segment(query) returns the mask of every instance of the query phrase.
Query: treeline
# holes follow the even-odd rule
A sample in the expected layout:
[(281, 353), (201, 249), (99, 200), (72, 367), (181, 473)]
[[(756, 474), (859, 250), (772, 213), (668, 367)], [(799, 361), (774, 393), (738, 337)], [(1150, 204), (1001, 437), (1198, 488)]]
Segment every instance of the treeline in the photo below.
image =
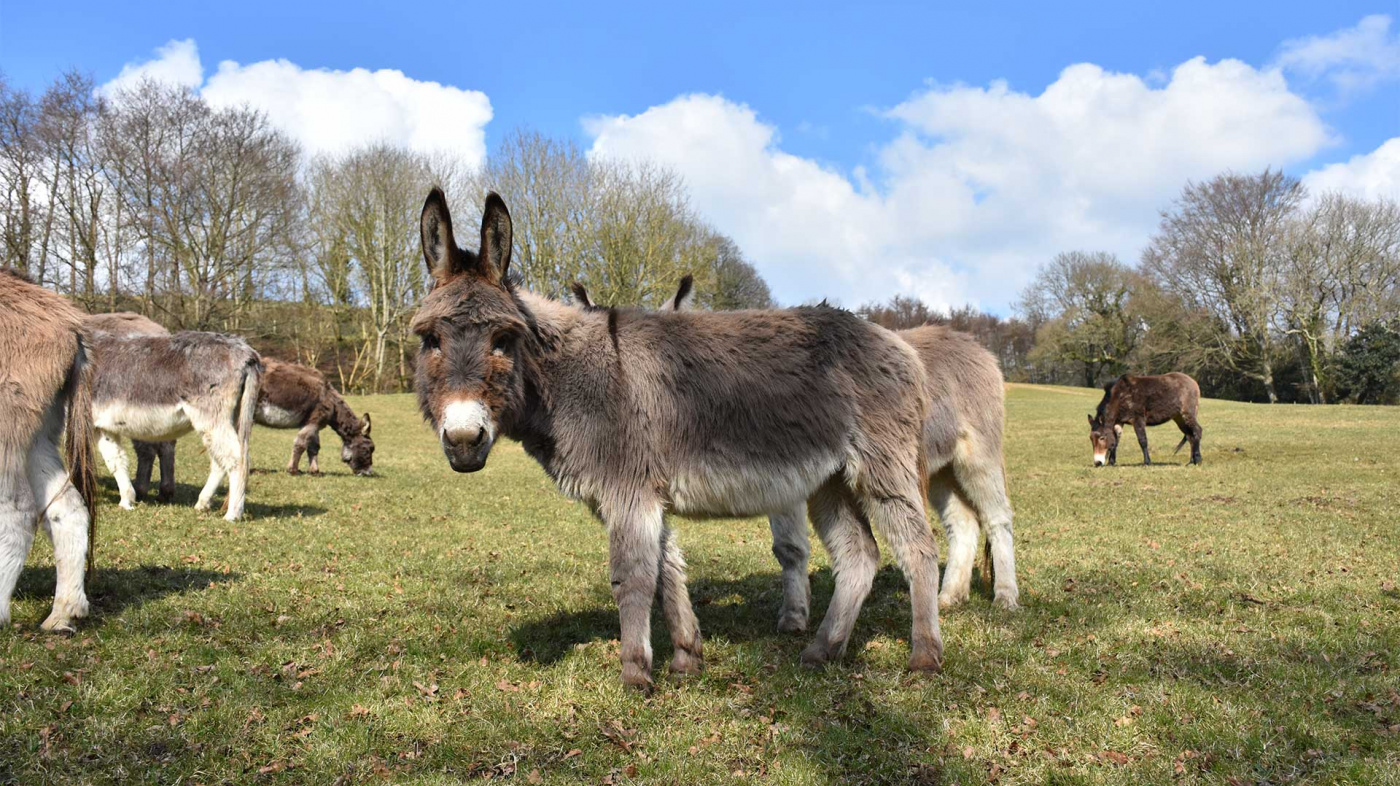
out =
[(418, 211), (431, 184), (443, 185), (469, 223), (488, 189), (503, 193), (516, 226), (516, 268), (534, 290), (561, 296), (575, 280), (586, 284), (600, 302), (660, 304), (685, 272), (695, 275), (701, 305), (720, 308), (769, 306), (769, 289), (732, 241), (706, 225), (690, 207), (681, 178), (665, 168), (589, 157), (574, 145), (527, 131), (514, 132), (478, 169), (446, 156), (428, 156), (388, 144), (369, 145), (340, 155), (311, 158), (260, 113), (248, 107), (215, 108), (189, 89), (151, 82), (104, 95), (82, 74), (68, 73), (38, 96), (13, 88), (0, 75), (0, 228), (4, 264), (25, 270), (45, 285), (69, 295), (91, 311), (136, 310), (174, 329), (224, 330), (247, 334), (260, 349), (321, 367), (346, 391), (402, 391), (409, 383), (414, 344), (406, 325), (427, 284), (418, 239)]

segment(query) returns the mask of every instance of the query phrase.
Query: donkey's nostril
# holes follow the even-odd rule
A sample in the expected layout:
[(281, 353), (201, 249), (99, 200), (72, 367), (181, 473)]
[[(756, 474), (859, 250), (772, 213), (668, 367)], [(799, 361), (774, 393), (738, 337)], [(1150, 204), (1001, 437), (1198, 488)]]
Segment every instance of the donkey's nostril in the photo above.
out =
[(479, 446), (484, 439), (486, 434), (485, 429), (479, 429), (470, 443), (471, 448)]

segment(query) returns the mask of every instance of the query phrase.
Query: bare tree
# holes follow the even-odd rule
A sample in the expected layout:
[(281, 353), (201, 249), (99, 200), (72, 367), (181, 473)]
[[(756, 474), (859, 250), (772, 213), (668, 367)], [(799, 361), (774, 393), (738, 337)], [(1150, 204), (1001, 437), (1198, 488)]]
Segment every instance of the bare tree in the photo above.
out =
[(0, 73), (0, 185), (4, 186), (0, 194), (3, 225), (3, 264), (27, 271), (34, 256), (43, 204), (39, 191), (44, 164), (37, 131), (38, 110), (33, 98), (26, 92), (12, 88)]
[(1139, 274), (1109, 253), (1076, 251), (1059, 254), (1040, 270), (1031, 285), (1023, 292), (1019, 308), (1025, 317), (1039, 326), (1034, 353), (1038, 362), (1067, 362), (1079, 368), (1084, 386), (1095, 386), (1106, 373), (1112, 377), (1129, 369), (1132, 355), (1147, 325), (1134, 307), (1135, 293), (1144, 286)]

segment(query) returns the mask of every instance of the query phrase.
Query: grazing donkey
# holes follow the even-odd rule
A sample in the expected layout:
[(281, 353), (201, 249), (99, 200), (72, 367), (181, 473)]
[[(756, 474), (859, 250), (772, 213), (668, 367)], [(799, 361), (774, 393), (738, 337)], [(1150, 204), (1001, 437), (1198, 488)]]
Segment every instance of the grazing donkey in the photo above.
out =
[(701, 636), (687, 593), (682, 555), (663, 518), (667, 509), (682, 515), (747, 516), (787, 511), (805, 500), (832, 561), (837, 585), (826, 618), (801, 660), (812, 667), (841, 657), (879, 561), (872, 527), (885, 537), (912, 588), (911, 669), (938, 670), (944, 653), (938, 621), (938, 550), (924, 514), (920, 437), (928, 406), (924, 372), (915, 351), (895, 335), (846, 311), (827, 307), (710, 313), (578, 308), (521, 290), (508, 275), (513, 230), (507, 207), (494, 192), (484, 202), (479, 255), (457, 248), (445, 196), (434, 188), (424, 203), (420, 226), (424, 255), (435, 282), (411, 325), (423, 343), (417, 359), (416, 386), (421, 409), (436, 431), (449, 464), (460, 473), (480, 470), (499, 435), (519, 440), (568, 496), (585, 502), (608, 528), (612, 590), (620, 611), (622, 681), (645, 689), (651, 685), (650, 608), (658, 589), (675, 651), (672, 672), (693, 673), (702, 666)]
[(1177, 452), (1189, 441), (1191, 445), (1191, 464), (1201, 464), (1200, 443), (1203, 431), (1196, 417), (1200, 396), (1199, 386), (1193, 378), (1183, 373), (1172, 372), (1163, 375), (1143, 376), (1125, 375), (1104, 387), (1105, 392), (1095, 415), (1088, 416), (1091, 431), (1090, 436), (1095, 466), (1116, 465), (1116, 451), (1123, 424), (1132, 423), (1143, 453), (1144, 464), (1151, 464), (1145, 427), (1160, 425), (1170, 420), (1175, 422), (1184, 435), (1173, 452)]
[(267, 427), (299, 430), (286, 472), (293, 475), (300, 474), (299, 465), (303, 452), (309, 457), (309, 471), (314, 475), (319, 475), (320, 430), (328, 426), (341, 438), (343, 444), (341, 458), (356, 475), (372, 476), (373, 445), (370, 415), (366, 412), (361, 421), (321, 372), (305, 366), (264, 358), (265, 370), (256, 411), (256, 422)]
[(191, 431), (198, 431), (211, 458), (210, 474), (195, 507), (206, 511), (225, 474), (229, 476), (226, 520), (237, 520), (243, 513), (250, 461), (248, 445), (263, 370), (259, 356), (242, 338), (214, 333), (182, 332), (166, 336), (121, 336), (99, 331), (92, 334), (97, 366), (93, 393), (94, 423), (99, 435), (98, 446), (120, 489), (122, 508), (132, 509), (136, 496), (128, 474), (127, 456), (119, 441), (122, 436), (153, 442), (171, 441)]
[[(149, 489), (155, 463), (159, 459), (161, 480), (156, 499), (163, 503), (173, 499), (175, 488), (174, 466), (176, 441), (148, 442), (133, 439), (132, 443), (137, 457), (137, 471), (134, 481), (135, 501), (141, 501)], [(116, 312), (88, 316), (85, 321), (85, 327), (90, 331), (101, 331), (117, 335), (170, 335), (167, 329), (142, 315), (132, 312)]]
[[(20, 273), (0, 267), (0, 628), (9, 627), (11, 598), (31, 546), (37, 524), (41, 524), (53, 543), (56, 578), (54, 605), (42, 628), (48, 631), (74, 631), (73, 620), (86, 616), (90, 607), (85, 592), (85, 571), (91, 567), (96, 491), (92, 452), (91, 368), (82, 331), (83, 314), (62, 297), (34, 284)], [(63, 441), (69, 466), (66, 470), (57, 446)]]
[[(896, 333), (917, 351), (927, 374), (931, 403), (923, 434), (929, 497), (940, 516), (949, 541), (949, 554), (938, 601), (944, 609), (967, 599), (970, 593), (972, 564), (975, 559), (979, 525), (987, 536), (983, 573), (990, 584), (995, 575), (994, 602), (1007, 609), (1016, 609), (1019, 595), (1015, 577), (1012, 511), (1007, 495), (1002, 450), (1004, 411), (1003, 379), (995, 358), (970, 335), (941, 326), (928, 325)], [(783, 569), (783, 601), (778, 628), (789, 633), (807, 630), (810, 599), (808, 565), (810, 548), (805, 506), (800, 505), (769, 517), (774, 553)], [(690, 307), (693, 279), (687, 274), (664, 308), (677, 311)], [(587, 308), (596, 308), (583, 285), (573, 284), (575, 301)]]

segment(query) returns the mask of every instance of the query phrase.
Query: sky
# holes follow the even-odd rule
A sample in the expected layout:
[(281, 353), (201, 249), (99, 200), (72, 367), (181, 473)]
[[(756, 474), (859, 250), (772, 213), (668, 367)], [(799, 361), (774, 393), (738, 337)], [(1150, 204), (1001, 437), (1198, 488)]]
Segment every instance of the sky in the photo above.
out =
[(187, 84), (217, 105), (251, 103), (313, 153), (335, 153), (382, 139), (479, 163), (504, 135), (523, 126), (576, 140), (593, 155), (659, 161), (683, 175), (700, 216), (738, 242), (784, 304), (827, 298), (850, 306), (903, 293), (944, 308), (968, 303), (1005, 315), (1039, 266), (1063, 250), (1105, 250), (1134, 263), (1164, 210), (1186, 185), (1226, 170), (1249, 172), (1275, 167), (1302, 178), (1310, 192), (1341, 191), (1364, 197), (1400, 199), (1400, 4), (1389, 2), (1168, 3), (970, 3), (754, 4), (564, 3), (460, 4), (67, 2), (58, 21), (46, 4), (0, 0), (0, 68), (12, 85), (40, 92), (60, 71), (78, 67), (108, 91), (146, 76)]

